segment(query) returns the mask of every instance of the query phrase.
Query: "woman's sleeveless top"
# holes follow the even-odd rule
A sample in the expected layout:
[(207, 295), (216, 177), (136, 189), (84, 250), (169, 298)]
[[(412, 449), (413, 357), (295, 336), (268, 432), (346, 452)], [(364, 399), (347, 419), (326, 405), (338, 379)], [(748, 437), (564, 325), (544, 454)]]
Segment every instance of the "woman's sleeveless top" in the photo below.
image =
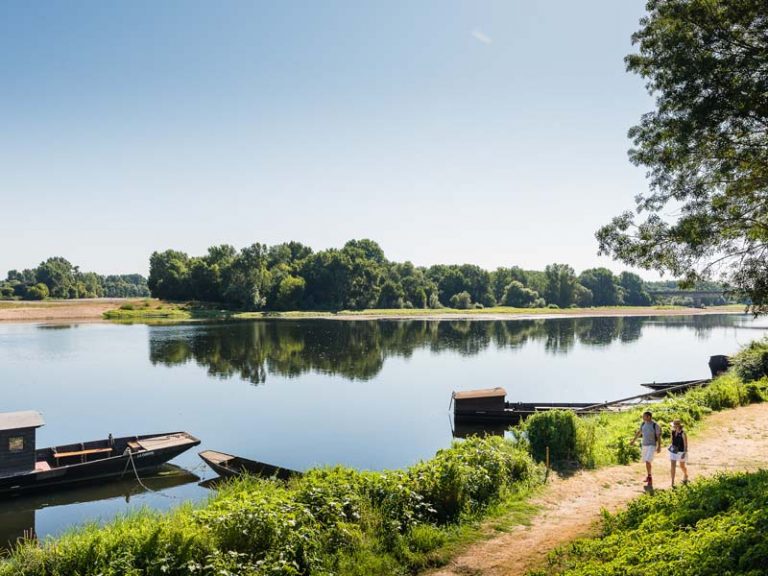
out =
[(672, 435), (672, 445), (676, 447), (679, 452), (683, 452), (685, 450), (684, 433), (683, 431), (678, 433), (673, 430)]

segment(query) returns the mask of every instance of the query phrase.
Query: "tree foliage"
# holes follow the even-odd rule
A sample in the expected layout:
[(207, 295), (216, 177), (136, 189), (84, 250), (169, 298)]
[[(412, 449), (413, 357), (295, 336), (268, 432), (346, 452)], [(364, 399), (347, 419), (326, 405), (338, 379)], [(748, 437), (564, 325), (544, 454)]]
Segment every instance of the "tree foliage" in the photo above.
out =
[[(729, 282), (733, 290), (750, 296), (755, 313), (768, 311), (768, 97), (768, 13), (764, 0), (650, 0), (647, 4), (648, 15), (641, 20), (641, 29), (632, 36), (639, 51), (626, 57), (627, 69), (645, 78), (649, 92), (656, 97), (656, 110), (645, 114), (629, 134), (634, 145), (629, 154), (633, 163), (647, 168), (651, 190), (637, 198), (635, 210), (620, 215), (597, 232), (600, 250), (634, 266), (669, 272), (689, 283), (718, 274)], [(675, 220), (664, 218), (672, 209), (680, 215)]]
[(138, 274), (102, 276), (93, 272), (81, 272), (78, 266), (73, 265), (63, 257), (51, 257), (44, 261), (35, 269), (9, 270), (5, 281), (0, 281), (0, 299), (42, 300), (50, 297), (61, 299), (107, 297), (146, 297), (150, 294), (146, 279)]

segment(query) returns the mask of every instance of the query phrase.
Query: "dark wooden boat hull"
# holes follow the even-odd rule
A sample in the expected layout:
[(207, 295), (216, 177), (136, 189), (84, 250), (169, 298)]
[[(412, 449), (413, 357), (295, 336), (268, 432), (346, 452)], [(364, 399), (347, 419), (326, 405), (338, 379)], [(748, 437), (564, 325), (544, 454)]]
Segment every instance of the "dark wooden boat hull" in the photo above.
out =
[(163, 464), (150, 474), (142, 473), (140, 485), (131, 472), (131, 476), (106, 482), (98, 480), (77, 485), (63, 490), (22, 493), (5, 499), (0, 507), (0, 557), (4, 551), (9, 550), (25, 537), (30, 538), (35, 536), (35, 515), (38, 510), (118, 498), (127, 500), (148, 490), (159, 491), (199, 481), (198, 476), (173, 464)]
[[(194, 446), (199, 444), (200, 440), (184, 432), (176, 432), (167, 434), (136, 436), (95, 441), (82, 444), (40, 449), (37, 453), (38, 464), (46, 463), (49, 469), (36, 469), (31, 471), (0, 477), (0, 497), (13, 494), (63, 488), (108, 479), (134, 477), (134, 467), (139, 472), (153, 470)], [(129, 444), (137, 445), (142, 442), (151, 448), (142, 448), (126, 452)], [(110, 445), (113, 449), (107, 454), (100, 452)], [(78, 452), (90, 451), (96, 454), (79, 455)], [(72, 454), (72, 456), (61, 456), (57, 459), (55, 454)], [(171, 439), (166, 442), (161, 442), (157, 439)], [(80, 462), (70, 462), (79, 458)]]
[(265, 477), (275, 477), (285, 480), (302, 474), (297, 471), (279, 467), (257, 461), (247, 459), (224, 453), (211, 450), (207, 450), (199, 453), (199, 455), (204, 462), (220, 476), (226, 478), (248, 474)]
[(503, 410), (471, 410), (463, 411), (458, 409), (454, 411), (454, 421), (457, 425), (465, 425), (487, 423), (498, 423), (515, 424), (529, 416), (540, 412), (559, 409), (576, 410), (596, 406), (596, 403), (536, 403), (506, 402)]
[(655, 382), (651, 383), (643, 383), (641, 386), (657, 391), (665, 391), (671, 388), (675, 388), (675, 391), (684, 391), (694, 386), (703, 385), (711, 382), (711, 379), (697, 379), (699, 380), (678, 381), (674, 382), (658, 383)]

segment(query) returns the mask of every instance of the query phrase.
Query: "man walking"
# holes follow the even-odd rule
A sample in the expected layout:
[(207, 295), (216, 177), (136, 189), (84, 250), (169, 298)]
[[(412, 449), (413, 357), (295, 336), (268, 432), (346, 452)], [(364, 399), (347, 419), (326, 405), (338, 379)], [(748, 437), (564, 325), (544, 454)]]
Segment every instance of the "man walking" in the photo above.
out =
[(647, 473), (646, 483), (648, 488), (652, 488), (652, 463), (655, 453), (661, 452), (661, 427), (652, 418), (652, 413), (649, 411), (645, 411), (642, 417), (643, 421), (632, 439), (631, 444), (634, 445), (637, 439), (642, 436), (642, 445), (641, 460), (645, 462)]

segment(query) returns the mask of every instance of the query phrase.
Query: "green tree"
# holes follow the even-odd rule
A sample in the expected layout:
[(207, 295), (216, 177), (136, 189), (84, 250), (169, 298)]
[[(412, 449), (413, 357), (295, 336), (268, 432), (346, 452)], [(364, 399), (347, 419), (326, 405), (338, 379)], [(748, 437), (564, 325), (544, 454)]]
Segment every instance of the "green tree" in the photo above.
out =
[(651, 297), (645, 287), (643, 280), (636, 274), (624, 271), (620, 274), (618, 280), (623, 291), (625, 304), (635, 306), (649, 306), (652, 302)]
[(282, 276), (277, 286), (276, 292), (270, 308), (277, 310), (299, 310), (303, 300), (306, 283), (303, 278), (286, 274)]
[(35, 272), (36, 281), (47, 286), (50, 296), (56, 298), (68, 298), (77, 296), (75, 275), (76, 269), (69, 261), (62, 257), (51, 257), (39, 265)]
[(78, 272), (76, 276), (77, 297), (84, 298), (96, 298), (104, 296), (103, 280), (98, 274), (91, 272), (82, 273)]
[(258, 310), (264, 307), (267, 301), (267, 295), (271, 286), (271, 276), (267, 266), (267, 247), (259, 243), (255, 243), (250, 246), (243, 248), (225, 272), (223, 296), (225, 301), (247, 310)]
[[(629, 154), (633, 163), (646, 167), (650, 180), (651, 190), (637, 198), (635, 211), (626, 212), (598, 231), (599, 250), (635, 266), (672, 273), (690, 283), (719, 272), (736, 291), (749, 295), (755, 312), (768, 312), (768, 170), (768, 23), (765, 0), (648, 0), (648, 15), (641, 20), (641, 29), (632, 36), (639, 51), (626, 57), (627, 69), (645, 78), (649, 92), (656, 98), (656, 109), (646, 114), (629, 133), (634, 145)], [(671, 206), (680, 215), (676, 219), (666, 217)], [(644, 213), (643, 220), (634, 221)]]
[(378, 307), (388, 309), (399, 308), (403, 308), (405, 304), (404, 293), (401, 285), (391, 280), (387, 280), (382, 286), (379, 296)]
[(539, 294), (531, 289), (527, 288), (520, 282), (516, 280), (512, 280), (504, 290), (501, 301), (505, 306), (522, 307), (532, 307), (539, 298)]
[(603, 267), (585, 270), (581, 273), (578, 279), (579, 283), (590, 291), (592, 295), (592, 306), (614, 306), (622, 303), (622, 295), (616, 279), (611, 271)]
[(472, 300), (470, 295), (467, 291), (462, 291), (462, 292), (455, 294), (449, 299), (449, 303), (452, 308), (459, 309), (468, 309), (472, 308)]
[(189, 280), (189, 258), (187, 254), (179, 251), (167, 250), (163, 252), (154, 252), (150, 258), (150, 271), (148, 281), (148, 286), (153, 297), (175, 300), (183, 300), (193, 297)]
[(34, 285), (28, 287), (26, 290), (25, 298), (29, 300), (42, 300), (46, 299), (49, 295), (49, 291), (48, 286), (44, 283), (41, 282)]
[(571, 306), (575, 301), (576, 287), (578, 283), (575, 273), (572, 267), (566, 264), (552, 264), (545, 267), (546, 286), (544, 293), (544, 297), (549, 304), (555, 304), (562, 308)]

